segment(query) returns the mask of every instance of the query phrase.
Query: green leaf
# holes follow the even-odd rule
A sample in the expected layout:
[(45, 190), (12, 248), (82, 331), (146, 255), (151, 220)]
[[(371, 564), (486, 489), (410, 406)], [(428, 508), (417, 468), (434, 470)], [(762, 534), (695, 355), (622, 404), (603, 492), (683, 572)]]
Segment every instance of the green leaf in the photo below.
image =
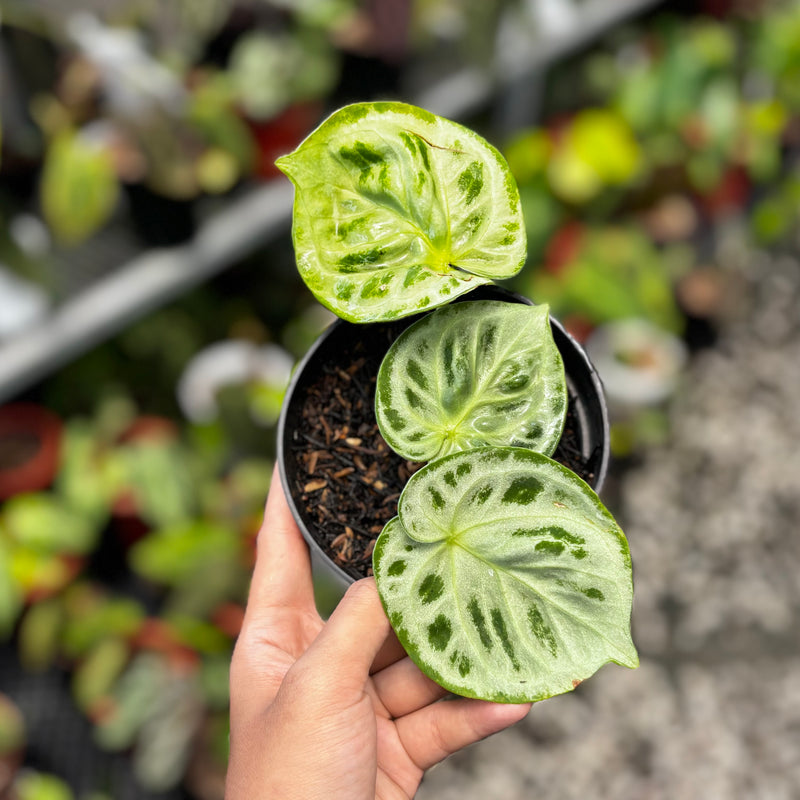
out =
[(144, 577), (155, 582), (173, 585), (192, 580), (199, 572), (215, 564), (218, 571), (229, 569), (229, 564), (240, 556), (241, 544), (235, 530), (217, 523), (198, 520), (180, 524), (154, 533), (134, 544), (129, 554), (130, 564), (133, 570)]
[(570, 471), (543, 455), (522, 448), (478, 448), (444, 457), (424, 467), (411, 478), (399, 500), (399, 514), (386, 525), (377, 542), (372, 562), (380, 596), (397, 636), (413, 660), (432, 679), (456, 694), (502, 702), (528, 702), (567, 692), (610, 660), (633, 669), (639, 662), (630, 634), (632, 583), (630, 554), (625, 536), (591, 489)]
[(376, 389), (376, 417), (383, 437), (392, 448), (406, 459), (424, 462), (449, 453), (483, 445), (512, 445), (530, 448), (549, 455), (555, 450), (562, 432), (567, 408), (567, 395), (563, 363), (550, 329), (548, 307), (493, 301), (469, 301), (440, 308), (411, 326), (393, 343), (380, 368)]
[(17, 495), (8, 500), (3, 509), (3, 513), (6, 527), (12, 539), (19, 544), (41, 554), (49, 555), (54, 554), (82, 555), (88, 553), (94, 546), (99, 534), (99, 529), (93, 520), (68, 506), (55, 496), (44, 492)]
[(22, 610), (24, 603), (23, 594), (18, 582), (12, 572), (13, 561), (12, 556), (12, 545), (5, 540), (0, 529), (0, 576), (4, 576), (0, 582), (0, 641), (4, 641), (12, 632), (18, 617)]
[(293, 152), (275, 162), (296, 184), (293, 226), (294, 247), (300, 274), (318, 300), (342, 318), (355, 322), (390, 320), (444, 304), (481, 284), (516, 274), (525, 262), (526, 245), (518, 191), (507, 165), (499, 152), (471, 130), (408, 104), (393, 103), (355, 103), (334, 113)]
[(115, 207), (118, 191), (117, 181), (110, 155), (72, 132), (64, 132), (54, 139), (48, 150), (41, 179), (41, 203), (44, 216), (48, 224), (58, 238), (67, 245), (76, 245), (95, 233), (109, 218)]

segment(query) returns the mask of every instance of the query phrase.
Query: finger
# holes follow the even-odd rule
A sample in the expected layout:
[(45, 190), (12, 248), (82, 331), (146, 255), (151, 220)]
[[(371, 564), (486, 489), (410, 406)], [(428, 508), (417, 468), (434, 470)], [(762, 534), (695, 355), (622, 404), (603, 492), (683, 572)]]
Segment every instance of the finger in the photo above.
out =
[(369, 677), (370, 668), (390, 633), (391, 629), (381, 604), (372, 577), (357, 581), (349, 588), (304, 657), (306, 665), (313, 668), (313, 663), (319, 663), (321, 668), (329, 671), (334, 664), (341, 681), (351, 680), (362, 686)]
[(315, 612), (314, 597), (309, 552), (286, 501), (277, 468), (273, 473), (263, 520), (257, 539), (257, 556), (251, 583), (245, 625), (249, 622), (247, 617), (260, 616), (263, 610), (274, 607), (291, 608), (306, 612)]
[(405, 658), (372, 675), (373, 683), (379, 699), (390, 715), (394, 718), (401, 717), (416, 711), (444, 697), (447, 691), (422, 673), (418, 666), (409, 658)]
[(521, 720), (530, 709), (530, 704), (515, 705), (494, 703), (463, 698), (439, 702), (396, 720), (397, 729), (406, 752), (418, 767), (425, 770), (462, 748), (487, 737)]
[(371, 670), (373, 674), (407, 657), (406, 651), (392, 630), (378, 653), (372, 665)]

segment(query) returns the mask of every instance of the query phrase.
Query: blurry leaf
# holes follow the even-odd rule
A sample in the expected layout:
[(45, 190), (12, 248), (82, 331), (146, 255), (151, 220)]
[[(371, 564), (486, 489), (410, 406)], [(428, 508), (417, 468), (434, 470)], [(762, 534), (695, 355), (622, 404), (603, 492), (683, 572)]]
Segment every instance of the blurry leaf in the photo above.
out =
[(95, 520), (97, 525), (102, 525), (109, 513), (113, 497), (118, 487), (117, 472), (112, 464), (113, 454), (98, 441), (98, 436), (91, 426), (77, 421), (72, 421), (65, 426), (65, 433), (62, 442), (59, 471), (56, 480), (56, 489), (70, 507), (89, 519)]
[(237, 558), (241, 551), (241, 545), (236, 532), (220, 524), (203, 521), (194, 521), (172, 528), (161, 530), (136, 543), (129, 553), (131, 567), (141, 575), (155, 582), (173, 585), (190, 579), (208, 565), (218, 564)]
[(248, 394), (250, 409), (253, 416), (261, 425), (270, 426), (276, 423), (279, 417), (286, 389), (286, 385), (277, 385), (259, 381), (248, 386)]
[(152, 792), (163, 792), (176, 787), (183, 777), (198, 730), (202, 722), (204, 711), (201, 692), (197, 679), (193, 676), (189, 679), (184, 675), (172, 674), (151, 714), (144, 721), (133, 755), (133, 771), (138, 783)]
[(706, 18), (701, 18), (693, 21), (685, 27), (688, 34), (688, 42), (694, 55), (710, 68), (727, 68), (732, 66), (737, 53), (737, 47), (732, 26)]
[(3, 509), (3, 515), (7, 531), (13, 540), (41, 554), (84, 554), (90, 551), (94, 545), (98, 534), (98, 526), (85, 516), (70, 508), (55, 496), (45, 493), (31, 493), (13, 497), (7, 501)]
[(668, 331), (680, 332), (685, 320), (677, 306), (674, 295), (674, 266), (666, 251), (657, 250), (639, 231), (613, 227), (589, 231), (578, 254), (573, 261), (563, 266), (556, 276), (541, 269), (530, 276), (525, 289), (533, 297), (548, 297), (555, 317), (578, 314), (595, 324), (630, 317), (643, 317)]
[(32, 772), (24, 772), (16, 780), (14, 784), (16, 800), (74, 800), (74, 796), (68, 785), (63, 781), (55, 776)]
[(139, 630), (145, 618), (145, 611), (137, 601), (127, 598), (107, 598), (99, 593), (80, 609), (79, 613), (70, 613), (63, 635), (63, 645), (67, 654), (73, 658), (82, 656), (106, 637), (119, 637), (124, 638), (132, 636)]
[(164, 661), (160, 656), (149, 653), (138, 654), (114, 685), (112, 692), (115, 701), (112, 713), (100, 721), (95, 728), (95, 736), (99, 746), (109, 750), (123, 750), (133, 745), (146, 719), (158, 709), (161, 696), (170, 679), (169, 671)]
[(660, 118), (659, 92), (658, 73), (655, 67), (649, 65), (645, 67), (637, 67), (630, 73), (623, 76), (619, 82), (618, 94), (615, 104), (621, 115), (631, 126), (636, 132), (645, 132), (657, 128)]
[(764, 135), (779, 136), (784, 130), (789, 119), (786, 107), (777, 99), (749, 104), (745, 108), (745, 120), (754, 131)]
[(263, 507), (272, 478), (274, 465), (272, 461), (266, 459), (250, 458), (238, 462), (228, 475), (225, 481), (228, 493), (239, 507), (239, 513), (245, 512), (261, 511)]
[(116, 202), (118, 186), (110, 156), (105, 152), (81, 139), (79, 135), (72, 132), (65, 132), (58, 135), (51, 143), (47, 153), (42, 174), (41, 193), (42, 210), (46, 221), (57, 237), (67, 244), (77, 244), (90, 236), (110, 217)]
[(201, 131), (205, 141), (215, 149), (222, 150), (232, 158), (237, 175), (247, 171), (252, 167), (255, 157), (255, 142), (250, 130), (235, 108), (234, 95), (228, 75), (220, 74), (209, 78), (192, 93), (189, 117), (193, 124)]
[(297, 31), (293, 35), (259, 32), (247, 33), (239, 38), (231, 54), (229, 72), (235, 96), (248, 116), (257, 120), (265, 120), (275, 116), (292, 103), (323, 97), (333, 86), (338, 76), (338, 57), (325, 36), (311, 31)]
[(229, 653), (231, 644), (230, 639), (212, 624), (201, 619), (183, 615), (169, 615), (168, 622), (177, 633), (179, 640), (185, 645), (198, 653), (209, 654)]
[(124, 467), (128, 487), (132, 492), (142, 518), (155, 527), (172, 525), (186, 520), (192, 516), (196, 503), (194, 487), (188, 468), (187, 453), (179, 442), (143, 439), (128, 443), (119, 449), (118, 453)]
[(0, 529), (0, 641), (5, 640), (11, 633), (23, 606), (23, 598), (20, 586), (13, 573), (12, 558), (12, 546), (4, 539)]
[(602, 188), (602, 183), (598, 175), (587, 163), (580, 159), (574, 149), (565, 149), (558, 151), (551, 161), (548, 168), (548, 178), (554, 194), (570, 203), (583, 203), (587, 202), (597, 195)]
[(520, 184), (524, 184), (544, 172), (552, 150), (552, 146), (549, 135), (540, 129), (533, 129), (520, 134), (510, 141), (504, 149), (504, 154), (513, 175)]
[(64, 611), (60, 598), (52, 598), (35, 604), (30, 607), (21, 622), (18, 637), (18, 651), (20, 660), (26, 670), (34, 672), (48, 669), (54, 662), (58, 655), (61, 631), (64, 621)]
[(573, 148), (577, 157), (596, 173), (599, 179), (604, 183), (612, 185), (623, 185), (631, 181), (637, 173), (641, 165), (642, 155), (630, 128), (624, 120), (616, 113), (605, 109), (589, 109), (578, 114), (568, 132), (568, 146)]
[(713, 81), (707, 88), (703, 95), (699, 110), (705, 129), (716, 146), (729, 147), (740, 130), (739, 99), (739, 92), (735, 83), (731, 78), (725, 77)]
[(206, 150), (198, 159), (196, 166), (198, 183), (202, 190), (210, 194), (219, 194), (229, 191), (240, 177), (240, 170), (233, 155), (219, 147), (213, 147)]
[(230, 75), (236, 96), (248, 116), (257, 119), (265, 119), (275, 115), (289, 104), (291, 99), (290, 88), (292, 65), (294, 61), (291, 43), (288, 37), (280, 37), (258, 32), (241, 36), (231, 54)]
[(788, 209), (777, 197), (767, 197), (756, 206), (751, 215), (751, 227), (758, 242), (765, 244), (774, 244), (789, 232), (794, 216), (792, 209)]
[(23, 546), (16, 546), (11, 553), (11, 571), (12, 581), (20, 590), (23, 596), (42, 594), (47, 595), (64, 587), (74, 576), (74, 570), (62, 556), (42, 553), (35, 549)]
[(72, 693), (78, 707), (85, 712), (89, 712), (96, 701), (108, 695), (114, 683), (126, 665), (130, 656), (130, 647), (124, 640), (108, 635), (97, 643), (72, 673)]
[[(528, 255), (529, 263), (536, 263), (541, 260), (547, 242), (553, 234), (563, 219), (564, 214), (562, 207), (549, 190), (542, 184), (531, 183), (523, 185), (520, 189), (520, 196), (528, 243)], [(548, 297), (544, 294), (540, 299)]]

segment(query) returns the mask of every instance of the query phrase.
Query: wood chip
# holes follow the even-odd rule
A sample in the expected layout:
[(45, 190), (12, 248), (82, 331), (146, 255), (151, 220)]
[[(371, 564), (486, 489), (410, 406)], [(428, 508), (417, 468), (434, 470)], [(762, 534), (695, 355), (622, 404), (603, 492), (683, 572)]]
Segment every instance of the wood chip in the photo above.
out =
[(329, 425), (326, 419), (322, 415), (319, 418), (320, 423), (324, 430), (326, 442), (327, 445), (330, 445), (333, 435)]
[(303, 488), (305, 492), (314, 492), (324, 488), (328, 485), (326, 480), (314, 480), (305, 484)]
[(332, 549), (339, 549), (343, 547), (347, 543), (348, 539), (352, 538), (352, 530), (348, 536), (347, 530), (340, 534), (332, 540), (331, 545)]
[(356, 447), (360, 446), (362, 443), (362, 439), (354, 437), (349, 437), (345, 439), (346, 443), (351, 446)]
[(331, 476), (335, 479), (339, 479), (348, 475), (352, 474), (356, 470), (352, 467), (346, 467), (336, 472)]

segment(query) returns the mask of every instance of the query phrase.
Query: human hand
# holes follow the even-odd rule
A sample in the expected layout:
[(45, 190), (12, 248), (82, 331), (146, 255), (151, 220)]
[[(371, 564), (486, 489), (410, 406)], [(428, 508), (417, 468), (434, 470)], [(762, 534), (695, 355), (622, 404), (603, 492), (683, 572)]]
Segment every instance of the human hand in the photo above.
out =
[(403, 651), (388, 622), (371, 578), (359, 581), (350, 588), (326, 624), (315, 609), (308, 550), (294, 522), (276, 475), (273, 481), (258, 542), (258, 553), (244, 622), (231, 665), (231, 735), (226, 800), (317, 800), (373, 800), (396, 800), (414, 797), (425, 770), (454, 752), (522, 719), (531, 705), (502, 705), (462, 698), (443, 700), (447, 692), (425, 676)]

